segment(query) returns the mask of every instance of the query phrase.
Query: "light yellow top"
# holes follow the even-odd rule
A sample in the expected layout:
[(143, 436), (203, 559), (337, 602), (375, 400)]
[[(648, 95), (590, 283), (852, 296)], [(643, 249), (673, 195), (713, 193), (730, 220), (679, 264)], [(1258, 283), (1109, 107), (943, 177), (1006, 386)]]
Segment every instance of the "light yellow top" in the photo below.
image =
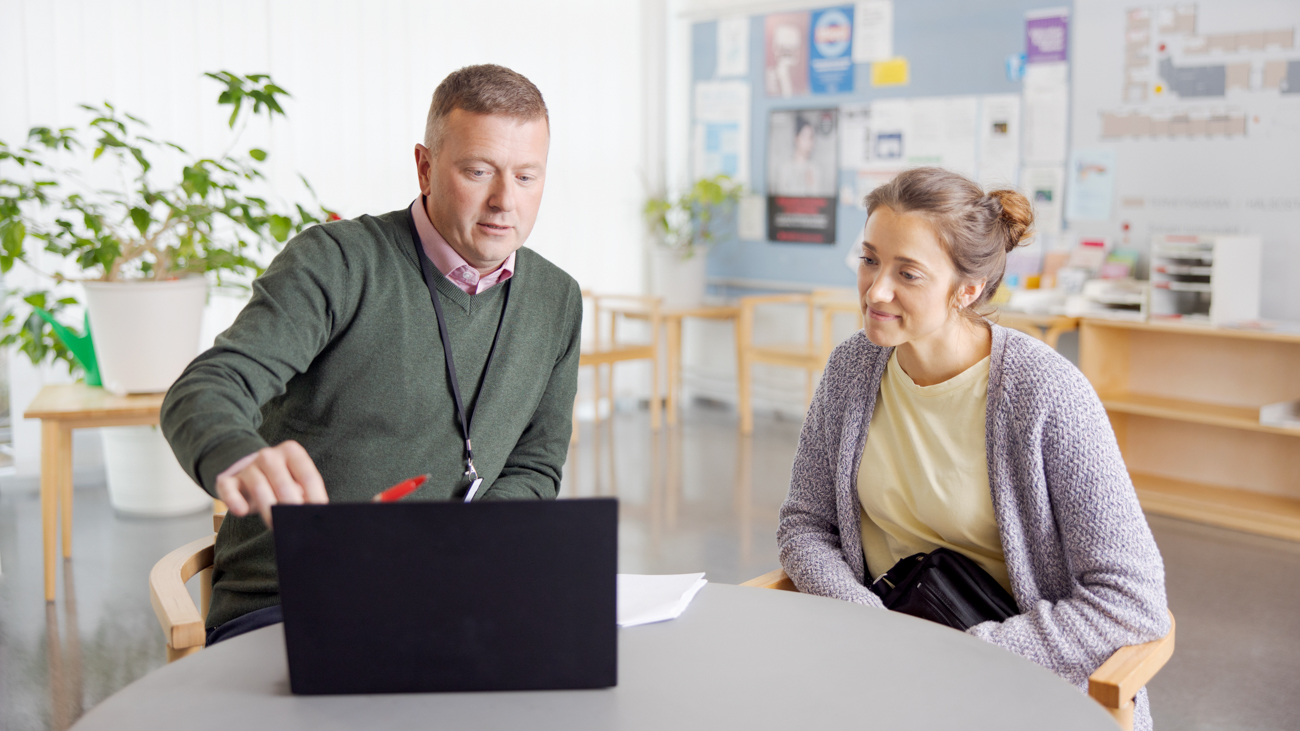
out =
[(869, 575), (876, 580), (902, 558), (944, 547), (970, 557), (1010, 592), (1010, 586), (992, 502), (987, 470), (985, 421), (990, 359), (986, 358), (950, 380), (932, 386), (920, 387), (900, 368), (896, 352), (891, 356), (881, 383), (858, 474), (857, 485), (862, 505), (862, 542)]

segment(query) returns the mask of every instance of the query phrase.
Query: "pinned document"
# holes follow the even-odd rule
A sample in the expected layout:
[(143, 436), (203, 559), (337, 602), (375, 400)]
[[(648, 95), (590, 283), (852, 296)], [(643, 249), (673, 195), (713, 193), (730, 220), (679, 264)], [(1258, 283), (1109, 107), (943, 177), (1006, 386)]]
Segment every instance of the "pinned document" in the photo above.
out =
[(647, 575), (617, 574), (617, 623), (619, 627), (628, 627), (671, 620), (681, 615), (699, 590), (707, 584), (703, 573), (673, 575)]
[(872, 87), (905, 85), (909, 84), (909, 66), (906, 58), (901, 56), (884, 61), (872, 62), (871, 75)]

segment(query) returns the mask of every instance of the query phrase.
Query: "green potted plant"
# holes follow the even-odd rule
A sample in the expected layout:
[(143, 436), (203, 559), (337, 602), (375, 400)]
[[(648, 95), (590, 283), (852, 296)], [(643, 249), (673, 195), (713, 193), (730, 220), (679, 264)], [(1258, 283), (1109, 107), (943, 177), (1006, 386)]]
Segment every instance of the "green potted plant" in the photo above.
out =
[[(84, 370), (89, 383), (119, 394), (164, 391), (198, 353), (203, 311), (210, 285), (242, 287), (262, 271), (256, 252), (273, 249), (306, 226), (339, 216), (321, 207), (272, 203), (262, 166), (269, 154), (258, 147), (232, 153), (251, 119), (285, 114), (279, 100), (290, 95), (264, 74), (242, 76), (223, 71), (204, 75), (222, 86), (216, 103), (230, 107), (229, 128), (240, 125), (226, 151), (216, 156), (195, 156), (181, 146), (151, 136), (144, 121), (110, 104), (82, 105), (90, 119), (83, 127), (34, 127), (21, 147), (0, 140), (0, 273), (35, 285), (7, 288), (7, 309), (0, 323), (0, 345), (15, 346), (35, 364), (50, 360), (67, 362), (70, 371)], [(110, 496), (115, 508), (125, 512), (159, 516), (204, 508), (211, 501), (191, 484), (155, 427), (103, 429)], [(70, 314), (86, 323), (83, 334), (58, 321)], [(31, 271), (18, 277), (17, 266)]]
[[(255, 147), (240, 155), (233, 152), (239, 133), (226, 152), (214, 157), (193, 156), (181, 146), (147, 135), (147, 123), (106, 102), (98, 106), (80, 105), (92, 117), (83, 129), (33, 127), (24, 146), (12, 147), (0, 139), (0, 274), (21, 263), (39, 274), (40, 285), (8, 292), (12, 304), (0, 325), (0, 345), (15, 345), (36, 364), (50, 357), (84, 368), (55, 331), (54, 321), (62, 310), (85, 304), (104, 388), (118, 394), (164, 391), (196, 354), (209, 278), (216, 285), (237, 285), (262, 272), (253, 252), (285, 241), (292, 233), (335, 215), (315, 205), (313, 211), (302, 205), (275, 207), (268, 199), (262, 166), (269, 153)], [(216, 102), (233, 107), (228, 122), (232, 130), (250, 108), (252, 117), (285, 115), (278, 99), (289, 95), (265, 74), (242, 76), (224, 71), (204, 75), (224, 85)], [(169, 176), (153, 162), (161, 158), (179, 168)], [(83, 294), (57, 285), (80, 283)]]
[(698, 306), (703, 298), (705, 287), (705, 252), (717, 239), (719, 225), (726, 225), (743, 193), (743, 187), (724, 174), (696, 180), (688, 190), (676, 197), (652, 197), (644, 204), (643, 215), (658, 246), (652, 258), (652, 268), (656, 291), (670, 308)]

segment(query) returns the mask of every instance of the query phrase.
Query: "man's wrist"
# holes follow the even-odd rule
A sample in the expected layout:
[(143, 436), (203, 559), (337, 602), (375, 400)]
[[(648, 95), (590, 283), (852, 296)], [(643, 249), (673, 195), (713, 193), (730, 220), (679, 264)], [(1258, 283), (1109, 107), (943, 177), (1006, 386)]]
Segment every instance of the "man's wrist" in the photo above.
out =
[(251, 462), (259, 450), (268, 446), (258, 435), (240, 435), (223, 442), (206, 454), (199, 462), (197, 471), (201, 486), (216, 498), (216, 483), (218, 478), (236, 473), (247, 466), (247, 462), (241, 465), (244, 460)]

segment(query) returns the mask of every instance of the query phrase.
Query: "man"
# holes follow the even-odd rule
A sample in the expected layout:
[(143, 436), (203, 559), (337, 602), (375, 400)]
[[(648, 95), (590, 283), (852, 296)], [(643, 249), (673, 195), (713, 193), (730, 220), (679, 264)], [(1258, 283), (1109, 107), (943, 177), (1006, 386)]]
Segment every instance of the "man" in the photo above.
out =
[(582, 302), (575, 280), (523, 245), (533, 227), (542, 198), (549, 141), (549, 120), (541, 93), (525, 77), (502, 67), (482, 64), (455, 71), (438, 86), (429, 112), (424, 143), (414, 149), (421, 194), (408, 209), (315, 226), (292, 239), (253, 286), (253, 296), (232, 327), (190, 365), (166, 395), (161, 425), (180, 463), (203, 488), (227, 503), (230, 512), (217, 537), (207, 643), (281, 621), (270, 515), (271, 505), (370, 500), (378, 491), (424, 472), (432, 476), (410, 499), (482, 499), (553, 499), (558, 491), (570, 433), (578, 364)]

